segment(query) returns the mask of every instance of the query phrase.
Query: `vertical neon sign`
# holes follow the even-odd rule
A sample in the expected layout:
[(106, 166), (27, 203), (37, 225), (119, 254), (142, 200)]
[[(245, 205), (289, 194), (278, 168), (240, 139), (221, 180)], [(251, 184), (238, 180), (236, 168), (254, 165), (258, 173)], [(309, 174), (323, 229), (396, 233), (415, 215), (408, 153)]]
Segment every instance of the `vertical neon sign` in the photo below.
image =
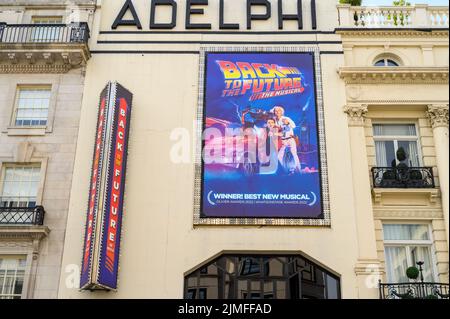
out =
[(80, 283), (81, 289), (91, 290), (96, 289), (117, 289), (117, 284), (119, 261), (120, 239), (123, 210), (123, 199), (125, 188), (126, 164), (132, 100), (132, 94), (118, 83), (113, 82), (108, 84), (101, 94), (93, 160), (92, 167), (84, 245)]

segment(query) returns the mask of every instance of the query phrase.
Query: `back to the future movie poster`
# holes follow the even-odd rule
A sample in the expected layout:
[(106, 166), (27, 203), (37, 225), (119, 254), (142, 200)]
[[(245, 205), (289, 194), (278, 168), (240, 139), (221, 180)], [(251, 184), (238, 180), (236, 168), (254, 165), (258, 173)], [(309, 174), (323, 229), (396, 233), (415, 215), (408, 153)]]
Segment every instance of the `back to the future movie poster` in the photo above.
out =
[(278, 53), (208, 52), (206, 57), (203, 134), (203, 167), (201, 217), (232, 218), (303, 218), (314, 219), (323, 217), (317, 118), (316, 95), (313, 52)]

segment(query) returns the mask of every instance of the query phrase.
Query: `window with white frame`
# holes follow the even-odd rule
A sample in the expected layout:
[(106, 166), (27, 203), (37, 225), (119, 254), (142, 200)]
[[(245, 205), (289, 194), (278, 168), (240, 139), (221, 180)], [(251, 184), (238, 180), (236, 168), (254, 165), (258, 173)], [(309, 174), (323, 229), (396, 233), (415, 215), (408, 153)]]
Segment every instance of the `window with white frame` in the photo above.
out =
[[(401, 163), (405, 164), (409, 167), (420, 167), (422, 162), (420, 154), (419, 139), (416, 126), (415, 124), (373, 124), (373, 134), (375, 143), (376, 155), (376, 162), (378, 167), (395, 167)], [(403, 149), (404, 159), (398, 157), (400, 149)]]
[(43, 126), (47, 125), (51, 94), (51, 85), (43, 85), (41, 86), (19, 86), (17, 90), (16, 104), (15, 109), (15, 114), (13, 122), (14, 126), (28, 127), (29, 126)]
[(19, 299), (21, 298), (25, 275), (26, 260), (25, 256), (19, 257), (0, 256), (0, 299)]
[(40, 178), (40, 165), (17, 165), (5, 166), (0, 175), (0, 207), (36, 207), (37, 195)]
[(62, 27), (61, 25), (63, 20), (62, 16), (33, 16), (32, 19), (32, 23), (38, 25), (43, 25), (41, 26), (36, 26), (32, 28), (31, 39), (34, 42), (58, 42), (61, 33)]
[(434, 264), (432, 254), (432, 241), (428, 224), (383, 224), (385, 256), (387, 277), (388, 282), (393, 283), (404, 283), (409, 281), (406, 275), (407, 268), (413, 266), (418, 267), (417, 262), (424, 262), (423, 267), (423, 276), (425, 282), (435, 282)]
[(382, 59), (377, 59), (374, 64), (374, 66), (389, 66), (394, 67), (399, 66), (399, 62), (398, 64), (395, 60), (387, 58), (380, 58)]

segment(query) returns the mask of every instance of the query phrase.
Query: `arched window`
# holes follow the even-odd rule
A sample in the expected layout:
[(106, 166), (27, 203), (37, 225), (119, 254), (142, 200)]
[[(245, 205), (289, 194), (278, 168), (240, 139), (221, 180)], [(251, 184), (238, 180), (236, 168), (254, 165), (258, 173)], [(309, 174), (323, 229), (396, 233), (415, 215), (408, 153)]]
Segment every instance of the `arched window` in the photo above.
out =
[(400, 66), (399, 59), (388, 56), (382, 56), (377, 58), (376, 57), (374, 64), (372, 65), (379, 67), (387, 66), (388, 67), (396, 67)]
[(340, 279), (336, 276), (304, 257), (299, 255), (231, 255), (227, 254), (221, 256), (204, 266), (197, 269), (185, 276), (184, 294), (186, 299), (340, 299)]

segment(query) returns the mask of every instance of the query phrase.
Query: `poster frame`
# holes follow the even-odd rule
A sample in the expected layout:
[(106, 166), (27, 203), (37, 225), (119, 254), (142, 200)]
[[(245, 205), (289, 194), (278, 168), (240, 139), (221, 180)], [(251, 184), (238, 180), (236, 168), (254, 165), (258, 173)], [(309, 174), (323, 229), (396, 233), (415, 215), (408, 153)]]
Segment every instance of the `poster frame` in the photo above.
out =
[[(328, 183), (328, 171), (326, 151), (324, 111), (320, 50), (318, 46), (281, 46), (277, 47), (245, 46), (208, 46), (200, 48), (199, 65), (198, 94), (198, 104), (195, 122), (195, 135), (196, 139), (194, 155), (194, 211), (193, 222), (194, 226), (306, 226), (331, 227), (331, 222)], [(262, 53), (309, 53), (313, 55), (315, 90), (317, 130), (319, 148), (320, 182), (322, 208), (322, 215), (318, 218), (305, 218), (263, 217), (203, 217), (202, 212), (204, 171), (203, 167), (202, 154), (204, 143), (202, 136), (205, 123), (205, 117), (204, 113), (206, 89), (206, 65), (208, 53), (251, 53), (255, 54)]]

